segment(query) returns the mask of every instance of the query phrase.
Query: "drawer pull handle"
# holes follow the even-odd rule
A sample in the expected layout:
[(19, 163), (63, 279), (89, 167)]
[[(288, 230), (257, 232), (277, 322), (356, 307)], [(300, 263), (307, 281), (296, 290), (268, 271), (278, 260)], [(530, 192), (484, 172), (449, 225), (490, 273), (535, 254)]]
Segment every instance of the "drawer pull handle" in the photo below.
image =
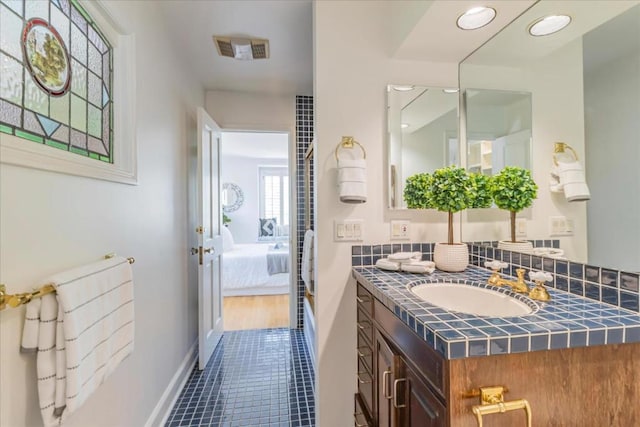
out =
[[(360, 330), (370, 329), (371, 327), (371, 323), (369, 322), (357, 322), (357, 325)], [(367, 326), (362, 326), (364, 325), (361, 323), (363, 323)]]
[(366, 302), (366, 303), (370, 302), (370, 301), (369, 297), (363, 296), (365, 297), (356, 296), (356, 300), (360, 303), (362, 304)]
[(390, 370), (385, 370), (383, 373), (382, 383), (383, 393), (384, 397), (389, 400), (393, 398), (392, 394), (387, 395), (388, 387), (388, 376), (393, 372)]
[(359, 384), (368, 384), (372, 382), (372, 379), (371, 379), (367, 381), (363, 380), (360, 376), (361, 374), (365, 374), (370, 375), (366, 372), (358, 372), (357, 376)]
[(406, 403), (404, 403), (400, 405), (398, 403), (398, 384), (402, 382), (406, 382), (406, 381), (405, 377), (401, 379), (397, 379), (394, 381), (393, 388), (393, 404), (396, 409), (406, 408)]
[[(367, 348), (369, 347), (360, 347), (356, 349), (357, 351), (358, 356), (361, 358), (367, 357), (371, 355), (371, 351)], [(364, 348), (368, 350), (370, 351), (366, 354), (360, 351), (360, 348)]]
[(354, 413), (355, 427), (368, 427), (368, 425), (365, 420), (365, 422), (364, 424), (360, 424), (358, 421), (358, 416), (363, 414), (361, 413)]

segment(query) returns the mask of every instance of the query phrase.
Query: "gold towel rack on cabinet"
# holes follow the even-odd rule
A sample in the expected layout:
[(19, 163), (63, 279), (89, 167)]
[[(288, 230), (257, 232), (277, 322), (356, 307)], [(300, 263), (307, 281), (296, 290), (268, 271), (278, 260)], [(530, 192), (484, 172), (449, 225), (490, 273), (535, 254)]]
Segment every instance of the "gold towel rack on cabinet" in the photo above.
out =
[[(15, 294), (7, 294), (5, 285), (0, 283), (0, 310), (5, 309), (7, 305), (14, 308), (27, 303), (34, 298), (39, 298), (45, 295), (56, 292), (55, 288), (53, 284), (45, 284), (35, 291)], [(136, 261), (132, 256), (126, 259), (131, 265)], [(104, 257), (106, 259), (113, 258), (116, 254), (109, 254)]]
[(530, 405), (526, 399), (521, 399), (510, 401), (504, 401), (504, 393), (508, 391), (506, 387), (498, 386), (491, 387), (482, 387), (478, 389), (471, 390), (462, 396), (466, 398), (471, 397), (479, 397), (480, 404), (472, 406), (472, 411), (476, 418), (478, 427), (483, 427), (483, 416), (491, 414), (502, 413), (514, 410), (524, 409), (526, 417), (526, 427), (532, 427), (532, 414)]

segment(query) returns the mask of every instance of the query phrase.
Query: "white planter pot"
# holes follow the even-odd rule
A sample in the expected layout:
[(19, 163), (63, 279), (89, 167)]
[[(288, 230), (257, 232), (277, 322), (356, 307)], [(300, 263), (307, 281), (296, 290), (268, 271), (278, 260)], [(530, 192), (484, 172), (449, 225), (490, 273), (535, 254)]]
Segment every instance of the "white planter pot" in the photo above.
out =
[(514, 242), (508, 241), (498, 241), (498, 249), (508, 250), (514, 252), (518, 252), (528, 254), (533, 254), (533, 244), (529, 241), (518, 241)]
[(468, 246), (463, 243), (455, 243), (451, 245), (444, 243), (436, 243), (434, 250), (434, 260), (437, 269), (449, 272), (460, 272), (465, 270), (469, 262), (469, 257)]

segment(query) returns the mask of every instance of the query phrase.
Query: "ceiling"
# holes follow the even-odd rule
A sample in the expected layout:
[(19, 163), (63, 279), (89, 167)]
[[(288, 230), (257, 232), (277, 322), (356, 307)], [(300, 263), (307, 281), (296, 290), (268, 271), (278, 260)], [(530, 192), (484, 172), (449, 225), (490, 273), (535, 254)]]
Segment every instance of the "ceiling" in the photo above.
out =
[[(161, 13), (184, 62), (188, 64), (194, 75), (207, 90), (223, 90), (259, 93), (313, 95), (313, 37), (312, 0), (221, 0), (209, 1), (187, 0), (165, 0), (155, 2)], [(444, 62), (459, 62), (534, 3), (536, 0), (486, 0), (481, 3), (495, 8), (498, 12), (494, 21), (485, 27), (474, 31), (459, 30), (455, 23), (458, 16), (470, 8), (479, 5), (478, 0), (384, 0), (388, 10), (389, 26), (380, 30), (387, 31), (391, 49), (388, 54), (392, 58)], [(269, 39), (271, 58), (262, 60), (242, 61), (219, 56), (212, 40), (213, 35)], [(362, 0), (379, 6), (383, 0)], [(336, 1), (333, 7), (340, 7), (340, 2)]]
[(288, 133), (264, 132), (222, 132), (221, 149), (223, 156), (230, 156), (245, 157), (263, 159), (284, 159), (288, 158)]

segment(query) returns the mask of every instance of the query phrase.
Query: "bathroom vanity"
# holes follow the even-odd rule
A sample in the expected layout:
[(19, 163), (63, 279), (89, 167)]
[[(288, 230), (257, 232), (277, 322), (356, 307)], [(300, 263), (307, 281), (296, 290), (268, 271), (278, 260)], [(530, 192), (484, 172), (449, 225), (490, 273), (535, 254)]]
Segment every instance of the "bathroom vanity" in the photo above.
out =
[[(436, 426), (471, 427), (479, 424), (471, 409), (479, 403), (479, 387), (506, 386), (504, 401), (518, 403), (524, 398), (530, 406), (533, 426), (635, 426), (640, 422), (640, 358), (640, 315), (631, 311), (554, 289), (549, 290), (552, 300), (547, 303), (528, 301), (536, 306), (533, 313), (518, 317), (485, 317), (453, 312), (425, 303), (409, 290), (412, 286), (437, 282), (448, 282), (491, 288), (486, 282), (491, 272), (470, 265), (465, 272), (456, 274), (437, 272), (428, 276), (383, 271), (367, 266), (352, 269), (357, 283), (357, 339), (358, 389), (355, 401), (355, 426)], [(493, 427), (514, 427), (528, 425), (524, 409), (482, 416), (484, 423)]]

